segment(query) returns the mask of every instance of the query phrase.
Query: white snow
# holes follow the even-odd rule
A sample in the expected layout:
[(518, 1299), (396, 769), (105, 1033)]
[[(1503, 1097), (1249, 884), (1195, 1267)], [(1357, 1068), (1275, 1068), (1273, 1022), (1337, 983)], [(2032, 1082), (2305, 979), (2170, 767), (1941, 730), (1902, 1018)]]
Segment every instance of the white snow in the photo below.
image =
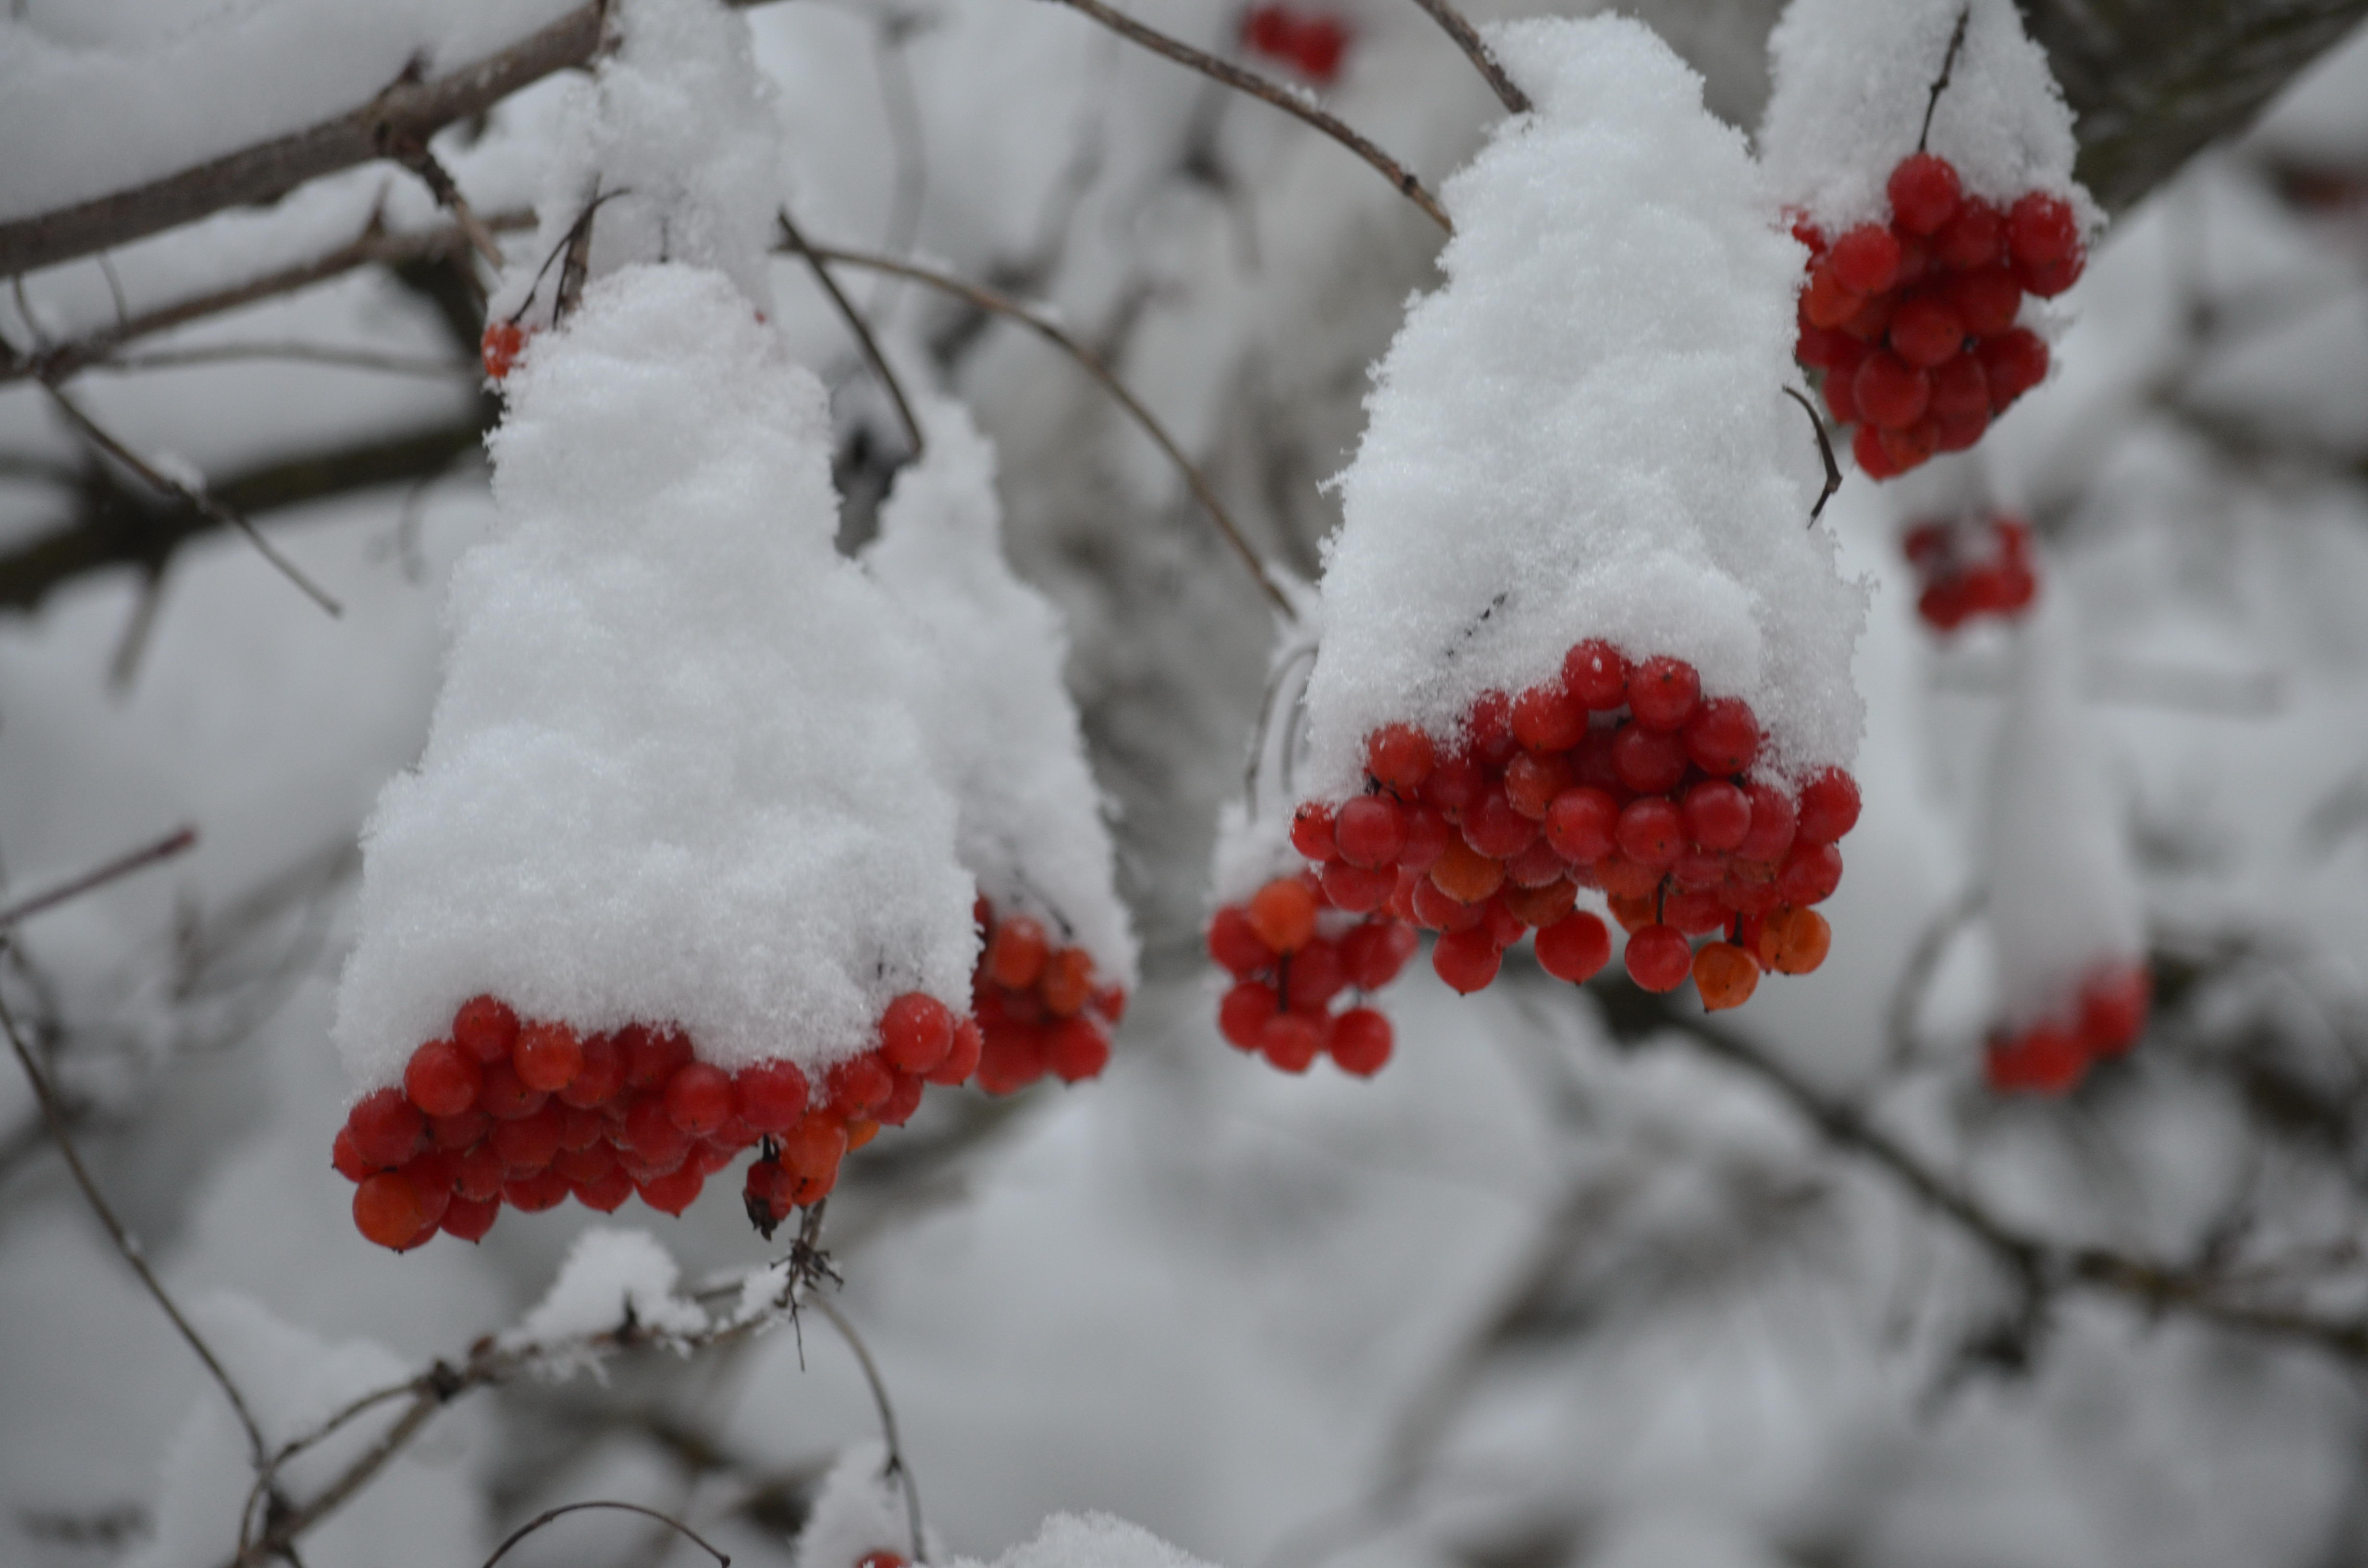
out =
[[(875, 1439), (852, 1443), (840, 1454), (823, 1482), (795, 1545), (794, 1568), (853, 1568), (862, 1558), (875, 1551), (889, 1551), (910, 1561), (914, 1549), (905, 1499), (900, 1484), (886, 1473), (886, 1445)], [(931, 1561), (942, 1561), (943, 1555), (932, 1532), (924, 1531)]]
[(677, 1293), (678, 1266), (665, 1247), (645, 1231), (595, 1227), (579, 1233), (544, 1298), (502, 1337), (505, 1346), (552, 1346), (620, 1328), (630, 1319), (638, 1332), (655, 1336), (689, 1335), (708, 1327), (708, 1317), (698, 1305)]
[(1573, 642), (1601, 636), (1635, 656), (1680, 655), (1696, 665), (1706, 694), (1748, 699), (1771, 738), (1767, 767), (1780, 775), (1852, 759), (1862, 722), (1849, 660), (1864, 616), (1864, 590), (1839, 579), (1830, 535), (1805, 525), (1816, 456), (1805, 418), (1780, 390), (1793, 380), (1793, 294), (1804, 252), (1778, 230), (1740, 136), (1702, 108), (1699, 78), (1645, 28), (1619, 18), (1513, 23), (1491, 37), (1537, 112), (1509, 120), (1442, 192), (1457, 229), (1441, 259), (1448, 283), (1413, 306), (1376, 375), (1364, 439), (1339, 483), (1346, 519), (1326, 551), (1324, 643), (1309, 687), (1309, 792), (1334, 799), (1359, 787), (1362, 738), (1381, 723), (1405, 720), (1447, 738), (1474, 696), (1552, 678)]
[(1062, 678), (1068, 643), (1053, 607), (1013, 574), (1004, 557), (994, 449), (961, 404), (924, 395), (916, 412), (925, 429), (926, 456), (900, 472), (881, 515), (880, 534), (863, 556), (873, 574), (914, 619), (916, 639), (935, 656), (936, 680), (925, 699), (925, 730), (941, 780), (959, 803), (959, 857), (999, 913), (1028, 912), (1090, 953), (1103, 979), (1133, 987), (1137, 952), (1131, 922), (1113, 888), (1113, 850), (1101, 796), (1087, 763), (1077, 713)]
[(2075, 613), (2065, 592), (2044, 591), (2016, 633), (2014, 680), (1998, 733), (1989, 795), (1985, 864), (1988, 874), (1988, 915), (2004, 1021), (2015, 1028), (2074, 1009), (2081, 983), (2100, 962), (2138, 960), (2144, 951), (2142, 916), (2119, 809), (2104, 770), (2095, 717), (2084, 710), (2077, 690), (2079, 668)]
[[(1047, 1518), (1034, 1539), (1008, 1550), (988, 1566), (968, 1559), (956, 1559), (955, 1568), (1211, 1568), (1207, 1563), (1134, 1524), (1106, 1513), (1096, 1512), (1082, 1514), (1058, 1513)], [(836, 1568), (800, 1560), (799, 1568)]]
[(537, 337), (510, 383), (511, 414), (494, 439), (495, 534), (455, 568), (446, 676), (419, 767), (390, 783), (366, 833), (357, 945), (345, 972), (335, 1034), (352, 1077), (363, 1088), (394, 1080), (416, 1045), (441, 1034), (459, 1002), (490, 990), (523, 1012), (596, 1029), (674, 1020), (689, 1030), (701, 1057), (728, 1067), (780, 1055), (814, 1067), (867, 1049), (887, 1000), (918, 988), (962, 1008), (975, 948), (969, 881), (953, 858), (954, 805), (936, 783), (905, 697), (927, 678), (885, 594), (835, 551), (829, 430), (820, 389), (721, 274), (669, 265), (631, 268), (594, 284), (564, 331)]
[(1886, 181), (1898, 162), (1914, 152), (1956, 21), (1966, 17), (1966, 33), (1933, 112), (1926, 149), (1955, 165), (1964, 190), (2005, 207), (2029, 190), (2047, 191), (2072, 201), (2091, 233), (2103, 216), (2073, 176), (2076, 148), (2072, 119), (2041, 48), (2025, 35), (2012, 0), (1792, 0), (1770, 38), (1772, 90), (1757, 142), (1771, 187), (1783, 206), (1806, 212), (1833, 234), (1859, 222), (1889, 220)]

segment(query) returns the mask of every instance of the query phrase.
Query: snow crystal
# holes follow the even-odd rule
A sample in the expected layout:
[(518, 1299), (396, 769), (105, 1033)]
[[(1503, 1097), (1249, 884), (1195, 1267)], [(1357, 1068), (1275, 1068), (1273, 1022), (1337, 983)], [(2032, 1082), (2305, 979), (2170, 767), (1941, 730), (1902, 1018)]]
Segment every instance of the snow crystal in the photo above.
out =
[(954, 804), (936, 784), (905, 697), (928, 677), (921, 656), (893, 632), (899, 611), (861, 569), (837, 553), (825, 394), (720, 274), (670, 265), (629, 268), (594, 284), (564, 330), (537, 336), (510, 382), (511, 417), (494, 437), (495, 529), (454, 569), (447, 672), (419, 767), (390, 782), (366, 831), (357, 946), (344, 973), (335, 1034), (351, 1076), (364, 1088), (394, 1081), (416, 1044), (440, 1035), (461, 1000), (491, 991), (520, 1010), (591, 1029), (678, 1022), (705, 1059), (729, 1068), (776, 1056), (816, 1068), (869, 1048), (887, 1001), (918, 988), (962, 1009), (976, 947), (970, 885), (953, 858)]
[(678, 1267), (666, 1248), (646, 1232), (595, 1227), (577, 1236), (545, 1297), (502, 1339), (505, 1346), (552, 1345), (614, 1330), (629, 1319), (643, 1333), (660, 1336), (691, 1335), (709, 1326), (700, 1307), (676, 1293)]
[[(1206, 1563), (1136, 1525), (1105, 1513), (1056, 1514), (1046, 1519), (1034, 1540), (1007, 1551), (991, 1568), (1210, 1568)], [(968, 1559), (958, 1559), (953, 1568), (982, 1568)], [(802, 1561), (798, 1568), (825, 1568)]]
[[(904, 1492), (886, 1473), (886, 1446), (876, 1439), (851, 1444), (837, 1460), (824, 1481), (796, 1543), (794, 1568), (851, 1568), (871, 1552), (884, 1551), (909, 1559), (912, 1550), (911, 1528)], [(930, 1561), (942, 1561), (943, 1553), (933, 1532), (923, 1532)]]
[(2005, 1022), (2017, 1029), (2048, 1017), (2063, 1017), (2075, 1004), (2081, 982), (2100, 964), (2137, 960), (2144, 951), (2142, 921), (2117, 803), (2109, 787), (2092, 717), (2083, 710), (2076, 688), (2078, 663), (2074, 616), (2066, 594), (2045, 591), (2018, 632), (2012, 690), (1998, 735), (1988, 803), (1988, 915)]
[(2013, 0), (1793, 0), (1770, 38), (1773, 87), (1758, 141), (1772, 190), (1785, 206), (1804, 211), (1830, 232), (1890, 216), (1885, 185), (1895, 165), (1916, 150), (1927, 107), (1960, 17), (1967, 26), (1945, 88), (1934, 105), (1926, 149), (1955, 165), (1964, 190), (2004, 205), (2035, 188), (2072, 200), (2089, 232), (2101, 224), (2101, 212), (2072, 176), (2077, 148), (2071, 116), (2041, 48), (2024, 34)]
[(513, 247), (514, 263), (490, 303), (489, 315), (511, 317), (533, 290), (539, 296), (528, 322), (548, 321), (559, 268), (545, 264), (564, 249), (588, 202), (598, 199), (588, 261), (594, 278), (630, 263), (673, 260), (725, 272), (757, 311), (772, 310), (767, 258), (785, 187), (780, 162), (780, 129), (770, 85), (757, 72), (746, 19), (710, 0), (621, 0), (610, 15), (621, 42), (588, 82), (577, 83), (556, 133), (557, 154), (538, 209), (539, 231), (532, 244)]
[(1817, 460), (1807, 420), (1788, 398), (1801, 247), (1776, 229), (1741, 138), (1702, 110), (1700, 79), (1645, 27), (1609, 17), (1512, 23), (1491, 37), (1538, 108), (1508, 121), (1441, 193), (1457, 228), (1441, 258), (1448, 283), (1414, 305), (1378, 371), (1360, 449), (1339, 480), (1346, 520), (1326, 549), (1324, 643), (1308, 688), (1312, 792), (1335, 799), (1360, 787), (1363, 736), (1385, 722), (1408, 721), (1444, 739), (1483, 690), (1516, 690), (1554, 676), (1573, 642), (1601, 636), (1635, 656), (1679, 655), (1696, 665), (1706, 694), (1748, 699), (1770, 735), (1769, 767), (1781, 774), (1851, 760), (1862, 721), (1849, 659), (1864, 616), (1864, 590), (1838, 578), (1830, 534), (1806, 527)]
[(959, 802), (959, 857), (999, 912), (1030, 912), (1089, 952), (1103, 978), (1132, 988), (1135, 980), (1136, 946), (1126, 911), (1113, 891), (1113, 846), (1085, 753), (1076, 711), (1062, 680), (1067, 642), (1053, 606), (1012, 574), (1004, 558), (994, 449), (960, 404), (925, 398), (916, 410), (926, 435), (926, 456), (901, 471), (882, 510), (880, 534), (863, 557), (877, 578), (919, 624), (916, 631), (936, 656), (939, 679), (927, 700), (927, 731), (941, 779)]

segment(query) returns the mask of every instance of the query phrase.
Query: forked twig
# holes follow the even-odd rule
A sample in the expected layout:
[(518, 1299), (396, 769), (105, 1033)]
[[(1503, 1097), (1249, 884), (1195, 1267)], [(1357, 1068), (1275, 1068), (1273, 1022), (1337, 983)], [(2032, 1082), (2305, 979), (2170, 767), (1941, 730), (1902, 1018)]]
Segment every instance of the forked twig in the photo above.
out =
[(1809, 515), (1809, 526), (1814, 527), (1826, 505), (1841, 485), (1842, 478), (1827, 432), (1814, 405), (1798, 390), (1786, 386), (1780, 389), (1801, 406), (1811, 420), (1823, 460), (1826, 475), (1824, 486)]
[(1273, 580), (1202, 475), (1150, 413), (1087, 347), (1054, 323), (996, 290), (898, 259), (830, 246), (810, 246), (810, 254), (822, 260), (876, 269), (920, 282), (962, 299), (975, 307), (1022, 323), (1064, 350), (1128, 412), (1173, 462), (1222, 535), (1279, 611), (1289, 620), (1298, 619), (1289, 598)]
[(1470, 59), (1507, 109), (1515, 114), (1529, 112), (1534, 107), (1525, 93), (1509, 79), (1502, 65), (1468, 20), (1447, 0), (1415, 0), (1417, 5), (1431, 16)]
[(161, 839), (116, 858), (60, 885), (0, 908), (0, 932), (24, 919), (45, 911), (127, 875), (185, 852), (197, 843), (196, 828), (185, 825)]
[(1148, 27), (1097, 0), (1053, 0), (1076, 10), (1142, 46), (1269, 103), (1328, 135), (1363, 159), (1449, 233), (1454, 233), (1452, 219), (1415, 175), (1366, 138), (1342, 121), (1280, 85)]
[(486, 1561), (483, 1568), (491, 1568), (521, 1540), (561, 1517), (578, 1511), (602, 1509), (629, 1512), (657, 1520), (686, 1538), (713, 1557), (721, 1568), (729, 1568), (732, 1558), (683, 1522), (665, 1513), (637, 1504), (607, 1500), (592, 1500), (564, 1505), (548, 1510), (507, 1536)]
[(817, 282), (839, 312), (876, 376), (881, 380), (894, 403), (907, 432), (911, 459), (916, 461), (925, 454), (924, 434), (899, 381), (878, 345), (866, 321), (837, 286), (822, 259), (816, 256), (783, 206), (777, 213), (779, 225), (791, 247), (804, 259)]

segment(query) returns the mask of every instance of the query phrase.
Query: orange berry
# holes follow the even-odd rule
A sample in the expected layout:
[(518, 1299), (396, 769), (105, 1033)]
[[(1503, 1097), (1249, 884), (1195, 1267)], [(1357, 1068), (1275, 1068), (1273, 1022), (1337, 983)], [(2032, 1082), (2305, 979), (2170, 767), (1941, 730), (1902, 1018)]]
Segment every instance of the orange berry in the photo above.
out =
[(1788, 906), (1773, 912), (1762, 922), (1757, 945), (1759, 960), (1768, 968), (1783, 974), (1806, 974), (1821, 966), (1830, 948), (1831, 929), (1827, 921), (1814, 910)]
[(356, 1227), (366, 1239), (392, 1250), (404, 1250), (417, 1235), (425, 1224), (426, 1208), (409, 1178), (397, 1172), (382, 1171), (366, 1177), (356, 1188), (352, 1208)]
[(1092, 992), (1093, 963), (1090, 955), (1079, 947), (1063, 949), (1050, 955), (1040, 981), (1040, 992), (1048, 1011), (1059, 1017), (1073, 1017), (1084, 1008)]
[(1459, 837), (1451, 840), (1446, 849), (1429, 869), (1430, 882), (1441, 892), (1456, 902), (1466, 905), (1481, 903), (1492, 895), (1504, 881), (1505, 872), (1502, 861), (1485, 856)]
[(1314, 892), (1296, 878), (1280, 878), (1267, 883), (1250, 900), (1247, 909), (1247, 921), (1261, 941), (1274, 951), (1286, 954), (1296, 951), (1314, 937), (1317, 907)]
[(1745, 949), (1727, 942), (1716, 941), (1705, 945), (1693, 958), (1692, 975), (1706, 1011), (1716, 1012), (1739, 1006), (1752, 995), (1759, 976), (1759, 966)]

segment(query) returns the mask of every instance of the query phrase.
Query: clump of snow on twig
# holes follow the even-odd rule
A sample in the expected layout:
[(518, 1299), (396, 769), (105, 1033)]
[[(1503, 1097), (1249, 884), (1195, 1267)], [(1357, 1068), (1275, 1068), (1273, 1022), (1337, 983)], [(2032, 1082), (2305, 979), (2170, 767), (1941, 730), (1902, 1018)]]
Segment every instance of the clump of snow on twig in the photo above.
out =
[[(505, 1346), (560, 1346), (631, 1324), (636, 1333), (656, 1338), (692, 1335), (709, 1327), (708, 1316), (698, 1305), (677, 1293), (678, 1266), (664, 1246), (644, 1231), (594, 1227), (578, 1235), (543, 1299), (501, 1338)], [(552, 1366), (570, 1371), (593, 1358), (560, 1355)]]
[(1806, 524), (1819, 463), (1807, 419), (1788, 398), (1802, 247), (1772, 226), (1770, 205), (1740, 136), (1703, 110), (1700, 79), (1644, 26), (1605, 17), (1512, 23), (1491, 33), (1498, 54), (1538, 107), (1508, 121), (1441, 193), (1457, 228), (1441, 258), (1447, 284), (1414, 305), (1376, 373), (1364, 439), (1339, 482), (1345, 521), (1326, 551), (1324, 643), (1309, 686), (1309, 793), (1336, 799), (1360, 787), (1362, 739), (1383, 722), (1411, 721), (1446, 740), (1479, 694), (1551, 679), (1575, 641), (1604, 637), (1634, 656), (1677, 655), (1695, 664), (1705, 693), (1748, 699), (1770, 737), (1763, 766), (1781, 775), (1852, 760), (1862, 722), (1849, 661), (1864, 617), (1864, 590), (1838, 577), (1832, 536)]
[[(851, 1568), (872, 1552), (889, 1552), (910, 1561), (913, 1550), (909, 1515), (900, 1476), (889, 1473), (885, 1444), (874, 1438), (848, 1445), (825, 1478), (796, 1543), (794, 1568)], [(933, 1532), (924, 1532), (930, 1561), (943, 1561), (943, 1551)]]

